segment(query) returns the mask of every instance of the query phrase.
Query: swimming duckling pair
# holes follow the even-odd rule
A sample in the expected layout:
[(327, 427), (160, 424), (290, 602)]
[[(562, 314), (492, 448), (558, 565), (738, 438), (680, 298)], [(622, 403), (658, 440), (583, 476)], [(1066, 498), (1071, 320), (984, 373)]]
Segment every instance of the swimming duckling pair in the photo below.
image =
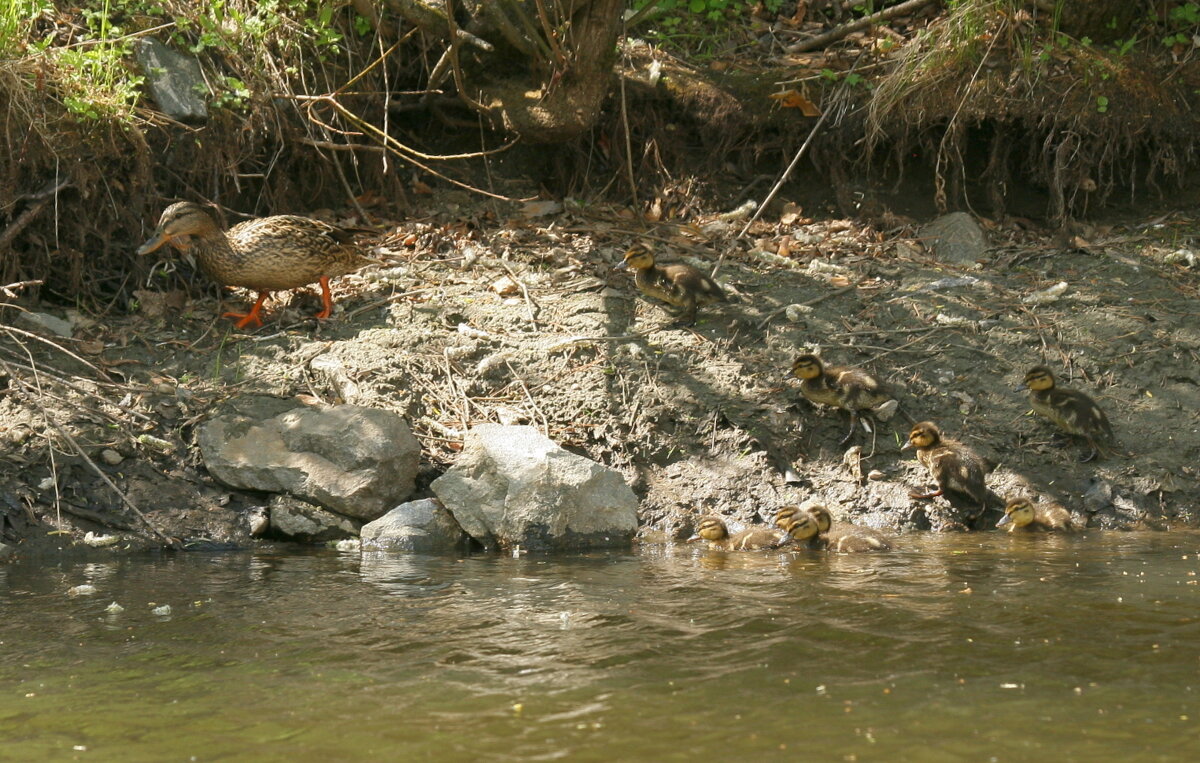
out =
[(858, 526), (850, 523), (834, 521), (828, 509), (823, 504), (810, 504), (803, 507), (789, 506), (781, 507), (776, 513), (775, 524), (787, 532), (797, 543), (807, 543), (809, 547), (818, 548), (844, 553), (853, 553), (890, 550), (892, 546), (888, 537), (872, 528)]
[(860, 418), (888, 420), (899, 404), (886, 385), (873, 375), (856, 368), (840, 366), (825, 366), (815, 354), (803, 354), (794, 361), (791, 371), (793, 376), (801, 379), (800, 389), (803, 396), (811, 402), (848, 411), (850, 415), (850, 428), (838, 445), (845, 446), (854, 436), (855, 428)]
[(705, 540), (712, 550), (730, 551), (774, 549), (789, 545), (848, 553), (889, 550), (892, 546), (885, 536), (870, 528), (865, 528), (842, 522), (834, 522), (829, 511), (822, 504), (811, 504), (804, 507), (786, 506), (779, 509), (775, 518), (776, 528), (755, 527), (730, 535), (724, 521), (719, 517), (711, 515), (700, 518), (696, 533), (689, 541)]
[(777, 548), (786, 544), (792, 540), (787, 533), (773, 528), (755, 527), (740, 531), (731, 535), (724, 520), (716, 515), (708, 515), (701, 518), (697, 526), (695, 535), (688, 539), (688, 543), (702, 540), (707, 541), (710, 550), (731, 551), (760, 550)]
[(728, 301), (721, 287), (711, 278), (690, 265), (680, 263), (658, 264), (650, 247), (642, 243), (635, 243), (627, 250), (621, 263), (617, 265), (616, 269), (633, 269), (635, 273), (635, 283), (639, 290), (648, 296), (656, 298), (681, 309), (680, 320), (685, 326), (695, 325), (697, 307), (719, 301)]

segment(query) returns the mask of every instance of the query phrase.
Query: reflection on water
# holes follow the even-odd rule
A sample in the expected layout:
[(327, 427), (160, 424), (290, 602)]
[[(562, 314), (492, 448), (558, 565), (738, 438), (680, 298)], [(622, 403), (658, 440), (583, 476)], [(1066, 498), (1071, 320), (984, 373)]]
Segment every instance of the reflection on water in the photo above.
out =
[[(906, 538), (908, 549), (888, 554), (845, 556), (770, 552), (725, 554), (680, 546), (648, 547), (635, 554), (559, 558), (437, 557), (325, 552), (158, 556), (47, 567), (21, 563), (0, 569), (0, 728), (7, 760), (48, 760), (83, 755), (95, 760), (548, 759), (594, 760), (741, 756), (843, 760), (1191, 760), (1200, 754), (1200, 586), (1197, 535), (1091, 534), (1085, 538), (987, 536)], [(71, 598), (66, 590), (87, 582), (99, 591)], [(171, 604), (169, 617), (151, 614), (159, 604)], [(105, 613), (112, 600), (126, 608), (119, 614)]]

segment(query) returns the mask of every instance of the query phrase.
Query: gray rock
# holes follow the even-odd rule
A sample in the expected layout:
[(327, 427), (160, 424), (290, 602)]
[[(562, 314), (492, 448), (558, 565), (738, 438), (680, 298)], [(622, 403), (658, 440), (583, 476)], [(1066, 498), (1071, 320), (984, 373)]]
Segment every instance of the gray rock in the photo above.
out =
[(363, 526), (360, 533), (363, 548), (369, 550), (394, 550), (428, 552), (451, 551), (465, 549), (468, 537), (453, 515), (435, 499), (423, 499), (398, 505), (383, 516)]
[(207, 108), (201, 94), (208, 92), (198, 61), (194, 58), (180, 53), (154, 38), (144, 37), (137, 43), (135, 55), (145, 74), (155, 101), (163, 112), (172, 118), (184, 122), (196, 123), (206, 121), (208, 117)]
[(111, 466), (116, 466), (123, 462), (124, 456), (118, 452), (110, 448), (105, 448), (100, 453), (100, 460), (104, 463)]
[(954, 212), (940, 217), (926, 225), (920, 232), (920, 236), (926, 246), (939, 261), (963, 265), (975, 265), (977, 260), (984, 258), (988, 245), (986, 234), (970, 214), (963, 212)]
[(0, 542), (0, 559), (4, 559), (10, 556), (14, 553), (13, 547), (7, 544)]
[(563, 449), (531, 427), (483, 424), (468, 431), (463, 450), (453, 467), (432, 483), (431, 489), (471, 536), (488, 548), (551, 550), (621, 546), (630, 543), (637, 524), (637, 499), (618, 472)]
[(49, 333), (62, 337), (69, 338), (73, 336), (74, 325), (70, 320), (66, 320), (47, 313), (42, 313), (21, 311), (17, 313), (17, 322), (36, 332)]
[(275, 535), (281, 535), (293, 540), (304, 542), (322, 542), (357, 537), (361, 523), (306, 502), (287, 496), (274, 496), (269, 505), (269, 532)]
[(229, 487), (292, 495), (344, 515), (369, 521), (378, 517), (412, 493), (421, 451), (406, 422), (397, 414), (382, 410), (345, 405), (325, 408), (298, 407), (266, 419), (236, 414), (222, 415), (205, 423), (199, 430), (198, 442), (204, 462), (212, 476)]

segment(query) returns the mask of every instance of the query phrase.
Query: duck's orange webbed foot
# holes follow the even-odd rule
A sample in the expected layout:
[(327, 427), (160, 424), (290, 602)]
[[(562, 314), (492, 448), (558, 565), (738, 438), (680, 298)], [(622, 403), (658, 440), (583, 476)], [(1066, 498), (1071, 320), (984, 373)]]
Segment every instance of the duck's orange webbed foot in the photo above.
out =
[(319, 319), (326, 319), (331, 316), (333, 303), (329, 283), (330, 280), (328, 276), (322, 276), (319, 280), (321, 291), (323, 309), (314, 316)]
[(260, 292), (256, 302), (249, 313), (243, 314), (231, 312), (223, 313), (221, 317), (239, 319), (235, 326), (238, 329), (242, 329), (252, 324), (255, 329), (264, 325), (260, 315), (260, 311), (262, 306), (269, 294), (268, 292)]

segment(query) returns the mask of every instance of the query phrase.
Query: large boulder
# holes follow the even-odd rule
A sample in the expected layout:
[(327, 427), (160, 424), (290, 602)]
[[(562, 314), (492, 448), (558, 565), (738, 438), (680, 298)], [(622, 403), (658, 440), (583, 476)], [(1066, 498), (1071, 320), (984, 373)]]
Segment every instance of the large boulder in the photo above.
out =
[(553, 550), (621, 546), (630, 543), (637, 526), (637, 499), (618, 472), (563, 449), (532, 427), (484, 424), (471, 429), (465, 439), (463, 450), (453, 466), (430, 487), (467, 533), (487, 548)]
[(468, 537), (451, 513), (435, 499), (424, 499), (399, 505), (380, 518), (362, 526), (360, 536), (363, 550), (389, 550), (435, 552), (463, 550), (467, 545)]
[(233, 488), (288, 494), (346, 516), (372, 521), (413, 493), (421, 448), (403, 418), (392, 412), (349, 405), (320, 408), (310, 407), (294, 408), (268, 418), (234, 413), (213, 418), (200, 428), (198, 442), (206, 466), (214, 478)]

